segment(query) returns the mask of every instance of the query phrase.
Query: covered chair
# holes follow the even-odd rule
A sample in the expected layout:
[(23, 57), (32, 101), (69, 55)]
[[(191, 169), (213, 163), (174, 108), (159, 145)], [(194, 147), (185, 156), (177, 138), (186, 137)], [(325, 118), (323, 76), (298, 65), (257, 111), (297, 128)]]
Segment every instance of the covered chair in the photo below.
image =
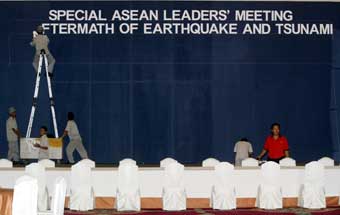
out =
[(325, 166), (325, 167), (330, 166), (334, 166), (334, 160), (328, 157), (325, 157), (321, 158), (317, 161), (319, 162)]
[(85, 163), (79, 162), (71, 167), (70, 188), (70, 200), (69, 207), (71, 210), (84, 211), (93, 210), (94, 208), (95, 197), (92, 182), (92, 176), (91, 167)]
[(324, 170), (324, 166), (319, 162), (313, 161), (305, 165), (305, 174), (304, 181), (301, 187), (299, 198), (298, 202), (300, 207), (302, 207), (310, 209), (317, 209), (326, 208), (325, 187), (324, 180), (325, 182)]
[(116, 198), (116, 209), (119, 211), (140, 211), (141, 207), (141, 201), (139, 185), (138, 169), (137, 165), (130, 163), (126, 163), (119, 165), (118, 172), (118, 182)]
[(17, 179), (15, 183), (14, 190), (12, 208), (12, 215), (35, 215), (37, 214), (38, 190), (38, 180), (30, 176), (24, 175)]
[(173, 163), (177, 163), (177, 160), (173, 159), (174, 158), (166, 157), (168, 158), (164, 158), (164, 159), (160, 161), (160, 167), (165, 168), (168, 164)]
[(54, 188), (53, 193), (51, 206), (51, 210), (49, 211), (40, 211), (39, 210), (38, 215), (64, 215), (64, 211), (66, 192), (67, 187), (66, 180), (62, 177), (57, 177), (57, 178), (54, 183)]
[(0, 168), (12, 168), (13, 166), (13, 162), (7, 159), (0, 159)]
[(126, 158), (122, 160), (119, 162), (119, 165), (126, 164), (127, 163), (135, 165), (137, 165), (137, 162), (134, 160), (130, 158)]
[(95, 168), (96, 167), (95, 162), (89, 159), (82, 159), (82, 160), (78, 162), (79, 164), (79, 162), (88, 166), (91, 168)]
[(278, 183), (280, 178), (280, 165), (274, 162), (270, 161), (265, 163), (261, 166), (261, 173), (262, 181), (258, 188), (258, 194), (256, 199), (256, 203), (257, 207), (264, 209), (277, 209), (282, 208), (283, 204), (282, 201), (282, 193), (280, 184)]
[(281, 167), (292, 167), (296, 166), (296, 161), (293, 159), (289, 157), (287, 157), (282, 159), (281, 159), (279, 163)]
[(215, 167), (218, 163), (219, 165), (220, 161), (214, 158), (208, 158), (204, 160), (203, 159), (202, 166), (203, 167)]
[(184, 170), (184, 166), (182, 164), (175, 162), (177, 163), (171, 163), (165, 166), (164, 175), (164, 184), (163, 188), (162, 195), (163, 210), (172, 211), (186, 210), (186, 193), (183, 181)]
[(55, 166), (55, 162), (51, 160), (47, 159), (44, 159), (40, 160), (37, 162), (46, 168), (54, 168)]
[(210, 201), (210, 205), (213, 209), (224, 210), (228, 210), (235, 209), (236, 207), (236, 194), (233, 177), (234, 177), (234, 166), (231, 164), (227, 162), (222, 162), (216, 165), (215, 166), (214, 174), (215, 176), (215, 180), (214, 184), (212, 188), (212, 192)]
[(36, 178), (38, 183), (38, 210), (40, 211), (44, 211), (49, 210), (50, 206), (49, 192), (48, 191), (46, 184), (46, 178), (45, 167), (38, 163), (31, 163), (25, 167), (25, 173), (30, 176)]
[(247, 158), (243, 160), (242, 159), (241, 166), (244, 167), (258, 167), (259, 165), (259, 161), (253, 158)]

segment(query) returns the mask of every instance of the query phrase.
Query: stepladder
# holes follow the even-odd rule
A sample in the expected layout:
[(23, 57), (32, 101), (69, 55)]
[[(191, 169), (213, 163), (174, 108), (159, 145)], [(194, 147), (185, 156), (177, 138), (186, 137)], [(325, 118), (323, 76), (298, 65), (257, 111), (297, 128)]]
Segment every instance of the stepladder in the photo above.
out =
[(44, 67), (47, 81), (48, 92), (51, 112), (53, 124), (55, 136), (56, 138), (60, 138), (58, 133), (56, 117), (55, 108), (55, 104), (52, 91), (51, 80), (48, 69), (48, 62), (45, 50), (41, 50), (39, 57), (38, 70), (36, 74), (36, 78), (34, 91), (33, 100), (30, 116), (26, 134), (26, 138), (30, 138), (32, 130), (35, 113), (37, 108), (39, 92), (40, 82), (43, 72), (42, 72)]

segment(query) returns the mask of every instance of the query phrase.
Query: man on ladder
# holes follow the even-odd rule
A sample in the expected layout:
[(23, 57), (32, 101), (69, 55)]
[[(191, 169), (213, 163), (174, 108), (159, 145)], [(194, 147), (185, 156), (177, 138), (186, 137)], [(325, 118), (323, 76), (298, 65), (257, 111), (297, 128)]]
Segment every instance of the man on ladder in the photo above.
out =
[(51, 81), (50, 77), (54, 76), (53, 75), (53, 71), (55, 60), (48, 48), (49, 39), (45, 34), (44, 36), (44, 31), (42, 26), (38, 26), (36, 31), (33, 32), (33, 39), (31, 43), (31, 46), (35, 47), (36, 50), (33, 62), (33, 66), (37, 72), (36, 76), (35, 91), (34, 89), (33, 103), (32, 107), (28, 126), (26, 134), (26, 138), (30, 137), (33, 124), (34, 116), (36, 108), (38, 96), (39, 92), (40, 80), (42, 73), (43, 65), (45, 66), (46, 74), (50, 104), (52, 116), (55, 135), (56, 139), (59, 137), (57, 127), (56, 117), (55, 113), (54, 102), (52, 92)]
[(31, 46), (35, 47), (36, 50), (34, 58), (32, 64), (37, 73), (38, 71), (39, 67), (39, 58), (42, 50), (44, 50), (48, 61), (48, 73), (51, 78), (53, 75), (53, 69), (55, 64), (55, 60), (53, 56), (48, 49), (49, 39), (45, 34), (44, 36), (44, 30), (42, 26), (40, 24), (35, 31), (33, 33), (33, 39), (31, 43), (30, 42)]

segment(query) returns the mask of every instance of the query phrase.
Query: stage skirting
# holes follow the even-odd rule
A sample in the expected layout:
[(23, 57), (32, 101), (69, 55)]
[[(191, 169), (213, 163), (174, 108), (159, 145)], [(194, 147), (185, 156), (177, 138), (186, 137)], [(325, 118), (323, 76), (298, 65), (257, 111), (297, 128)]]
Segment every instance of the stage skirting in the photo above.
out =
[[(214, 175), (213, 168), (197, 167), (186, 167), (185, 171), (184, 180), (186, 188), (188, 208), (209, 208), (209, 200), (211, 193), (211, 188), (214, 181)], [(142, 199), (142, 208), (162, 208), (161, 199), (163, 179), (163, 169), (155, 167), (141, 167), (139, 171), (140, 187)], [(102, 167), (93, 169), (93, 185), (96, 198), (96, 208), (113, 208), (116, 193), (118, 174), (117, 168), (106, 168)], [(247, 168), (236, 168), (235, 173), (235, 179), (237, 198), (237, 204), (239, 208), (247, 208), (255, 206), (255, 199), (257, 192), (257, 188), (261, 181), (260, 168), (256, 167)], [(284, 207), (296, 207), (299, 190), (304, 177), (304, 167), (282, 167), (281, 172), (280, 183), (282, 187), (284, 202)], [(340, 165), (333, 167), (326, 167), (325, 171), (326, 177), (326, 193), (328, 206), (334, 206), (338, 205), (338, 199), (340, 192)], [(16, 179), (24, 174), (24, 168), (14, 168), (10, 169), (0, 169), (0, 187), (7, 188), (13, 188)], [(54, 180), (58, 176), (64, 176), (69, 183), (70, 168), (48, 168), (46, 171), (48, 188), (51, 194)]]

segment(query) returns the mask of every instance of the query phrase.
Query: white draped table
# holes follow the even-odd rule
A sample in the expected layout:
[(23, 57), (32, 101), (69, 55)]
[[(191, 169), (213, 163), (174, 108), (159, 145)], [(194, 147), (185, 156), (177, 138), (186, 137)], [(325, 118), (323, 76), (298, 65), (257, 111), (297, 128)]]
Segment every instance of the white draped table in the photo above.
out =
[[(213, 168), (205, 167), (185, 167), (184, 181), (188, 198), (210, 198), (211, 188), (214, 181), (214, 173)], [(241, 167), (235, 169), (235, 179), (237, 198), (255, 198), (258, 186), (261, 181), (260, 171), (259, 167)], [(141, 196), (145, 198), (161, 198), (163, 179), (163, 169), (158, 167), (140, 167), (139, 172)], [(115, 197), (117, 184), (118, 168), (103, 167), (93, 168), (93, 184), (96, 197)], [(283, 197), (288, 198), (294, 198), (298, 197), (299, 190), (304, 177), (304, 167), (296, 166), (298, 167), (282, 167), (281, 172), (280, 183), (282, 187)], [(340, 165), (333, 167), (326, 167), (325, 171), (326, 179), (326, 197), (337, 197), (340, 193)], [(0, 168), (0, 187), (9, 188), (13, 188), (16, 179), (24, 174), (24, 168), (16, 168), (8, 169)], [(54, 181), (57, 176), (63, 176), (69, 183), (70, 168), (48, 168), (46, 170), (48, 190), (52, 191), (52, 186)]]

